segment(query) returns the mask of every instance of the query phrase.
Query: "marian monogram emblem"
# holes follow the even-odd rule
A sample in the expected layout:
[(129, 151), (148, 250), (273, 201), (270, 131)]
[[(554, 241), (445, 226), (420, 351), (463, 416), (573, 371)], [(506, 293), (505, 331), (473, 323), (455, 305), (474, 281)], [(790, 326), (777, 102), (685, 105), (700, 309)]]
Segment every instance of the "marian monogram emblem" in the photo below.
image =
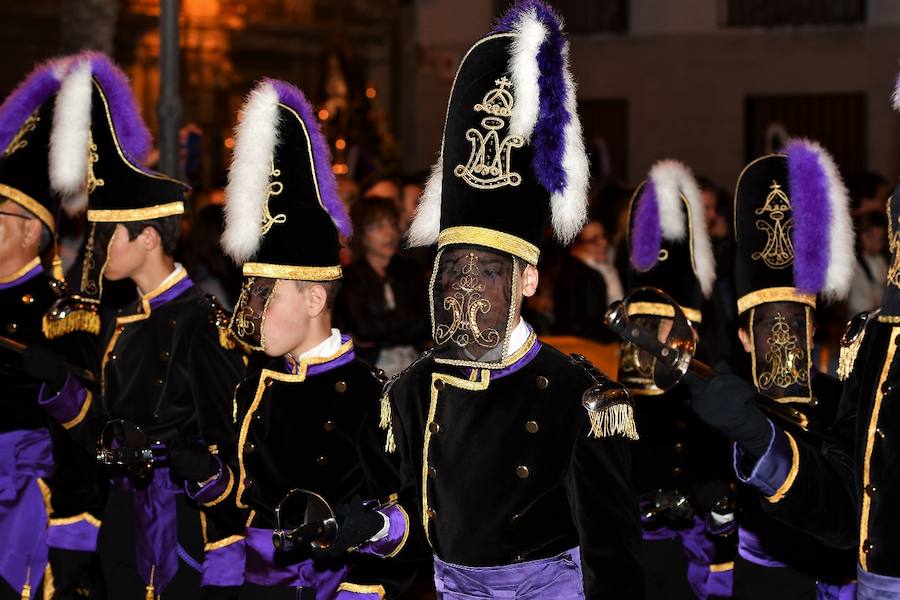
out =
[(786, 214), (791, 208), (789, 199), (777, 182), (773, 181), (770, 192), (767, 197), (764, 206), (755, 210), (756, 215), (766, 215), (767, 220), (760, 219), (756, 221), (756, 227), (767, 234), (767, 240), (763, 250), (752, 254), (752, 260), (763, 260), (768, 267), (775, 269), (784, 268), (792, 264), (794, 257), (794, 251), (790, 237), (793, 222), (792, 218), (786, 218)]
[(437, 327), (435, 341), (440, 345), (452, 340), (460, 347), (464, 347), (473, 342), (484, 348), (494, 348), (500, 341), (500, 333), (494, 328), (482, 330), (478, 322), (478, 314), (487, 314), (491, 309), (491, 301), (483, 297), (485, 286), (479, 279), (478, 256), (470, 253), (467, 257), (460, 276), (451, 286), (453, 293), (444, 299), (443, 307), (453, 315), (451, 325), (441, 325)]
[(7, 147), (3, 153), (3, 158), (7, 157), (28, 145), (27, 134), (35, 129), (40, 119), (37, 115), (37, 110), (36, 112), (29, 116)]
[(524, 144), (523, 138), (509, 135), (500, 140), (500, 132), (506, 125), (506, 118), (511, 116), (514, 102), (513, 95), (507, 88), (512, 85), (505, 76), (495, 81), (496, 87), (485, 94), (481, 103), (475, 105), (474, 110), (488, 115), (481, 120), (482, 131), (471, 127), (466, 133), (466, 138), (471, 144), (471, 152), (466, 165), (457, 165), (453, 173), (473, 187), (483, 189), (493, 189), (506, 186), (518, 186), (522, 180), (521, 175), (510, 171), (510, 156), (513, 148), (521, 148)]
[(765, 358), (771, 368), (758, 376), (759, 387), (764, 390), (768, 389), (774, 385), (783, 389), (795, 384), (806, 384), (808, 377), (808, 372), (801, 362), (807, 353), (797, 345), (797, 337), (791, 334), (790, 327), (782, 315), (778, 314), (772, 329), (771, 337), (767, 339), (768, 347)]

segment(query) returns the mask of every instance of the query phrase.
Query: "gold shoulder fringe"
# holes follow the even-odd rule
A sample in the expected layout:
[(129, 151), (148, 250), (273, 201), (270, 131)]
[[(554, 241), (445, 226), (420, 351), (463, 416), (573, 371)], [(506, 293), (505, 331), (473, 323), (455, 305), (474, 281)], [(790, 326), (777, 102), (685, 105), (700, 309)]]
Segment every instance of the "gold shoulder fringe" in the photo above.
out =
[(60, 318), (52, 318), (45, 314), (42, 320), (42, 331), (45, 337), (50, 340), (55, 339), (74, 332), (87, 332), (96, 335), (100, 332), (101, 321), (98, 312), (87, 310), (77, 310), (71, 312), (64, 317)]
[(601, 438), (621, 436), (636, 442), (639, 438), (635, 422), (633, 406), (629, 403), (617, 403), (597, 410), (587, 409), (590, 421), (590, 431), (587, 437)]
[(392, 453), (396, 451), (396, 444), (392, 424), (392, 414), (389, 395), (386, 391), (381, 398), (380, 415), (379, 428), (387, 431), (385, 446), (385, 452)]
[(837, 372), (838, 378), (842, 381), (846, 380), (852, 372), (867, 329), (868, 323), (872, 315), (871, 313), (861, 313), (850, 320), (841, 339), (841, 344)]

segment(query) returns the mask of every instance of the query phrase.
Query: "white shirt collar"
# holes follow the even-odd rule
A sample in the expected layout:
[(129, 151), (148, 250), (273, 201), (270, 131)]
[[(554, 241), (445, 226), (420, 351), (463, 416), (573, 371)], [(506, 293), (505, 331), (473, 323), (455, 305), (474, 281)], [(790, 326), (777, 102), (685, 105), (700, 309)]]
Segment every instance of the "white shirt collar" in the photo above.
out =
[(340, 349), (342, 345), (340, 329), (332, 328), (330, 336), (311, 349), (294, 358), (298, 362), (304, 359), (315, 358), (327, 358), (335, 355)]
[(508, 350), (506, 354), (507, 357), (513, 354), (522, 348), (528, 340), (532, 330), (525, 320), (520, 317), (518, 322), (510, 335)]
[[(173, 271), (157, 286), (157, 290), (164, 287), (175, 279), (178, 278), (185, 269), (181, 263), (175, 262)], [(146, 293), (141, 290), (139, 286), (135, 286), (137, 287), (137, 291), (140, 297), (144, 296), (152, 291)]]

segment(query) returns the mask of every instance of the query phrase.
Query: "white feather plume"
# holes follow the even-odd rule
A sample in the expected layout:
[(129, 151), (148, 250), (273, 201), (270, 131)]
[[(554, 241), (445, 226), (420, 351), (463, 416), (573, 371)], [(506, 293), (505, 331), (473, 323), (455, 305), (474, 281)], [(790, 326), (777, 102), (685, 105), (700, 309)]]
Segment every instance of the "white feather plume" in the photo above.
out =
[(515, 102), (510, 120), (509, 131), (511, 135), (522, 137), (526, 142), (530, 141), (539, 113), (539, 88), (538, 81), (540, 72), (537, 60), (538, 52), (548, 33), (545, 25), (538, 18), (536, 12), (533, 8), (523, 14), (522, 18), (516, 21), (512, 29), (515, 34), (511, 47), (509, 66), (515, 98)]
[[(705, 298), (710, 296), (715, 279), (715, 261), (706, 225), (705, 212), (701, 191), (690, 169), (684, 164), (675, 160), (668, 159), (657, 162), (650, 170), (649, 177), (654, 184), (660, 215), (660, 222), (663, 238), (670, 241), (683, 241), (688, 233), (688, 219), (690, 219), (690, 227), (694, 270)], [(682, 197), (686, 198), (688, 209), (686, 216)]]
[(551, 194), (551, 220), (556, 238), (563, 244), (568, 244), (578, 235), (587, 219), (588, 192), (590, 173), (588, 158), (585, 150), (581, 125), (577, 110), (576, 87), (569, 66), (569, 47), (567, 42), (563, 48), (563, 75), (567, 92), (566, 109), (570, 118), (564, 129), (564, 148), (562, 164), (566, 174), (566, 184), (561, 191)]
[(89, 61), (85, 61), (73, 68), (72, 72), (63, 80), (55, 101), (54, 118), (51, 132), (49, 154), (49, 176), (51, 188), (61, 196), (63, 209), (70, 215), (76, 215), (86, 210), (88, 197), (87, 188), (87, 179), (92, 96), (92, 69)]
[(442, 193), (442, 180), (443, 174), (442, 163), (443, 157), (439, 157), (433, 167), (417, 205), (416, 213), (407, 233), (407, 245), (411, 247), (426, 246), (436, 244), (440, 231), (440, 224)]
[(235, 130), (235, 145), (225, 193), (225, 230), (222, 236), (222, 247), (239, 264), (247, 261), (257, 252), (260, 243), (265, 202), (267, 201), (274, 150), (278, 141), (278, 94), (271, 82), (263, 82), (251, 91), (244, 105), (241, 119)]
[(892, 96), (892, 106), (896, 111), (900, 111), (900, 74), (898, 74), (896, 81), (894, 90)]

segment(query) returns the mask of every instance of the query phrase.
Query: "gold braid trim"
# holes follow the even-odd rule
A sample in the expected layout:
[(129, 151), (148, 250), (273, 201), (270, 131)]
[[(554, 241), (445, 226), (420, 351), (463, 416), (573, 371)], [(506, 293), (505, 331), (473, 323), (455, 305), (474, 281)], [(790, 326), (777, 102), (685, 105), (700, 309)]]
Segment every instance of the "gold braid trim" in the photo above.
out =
[(587, 409), (590, 421), (590, 431), (588, 437), (603, 438), (620, 435), (632, 441), (637, 441), (639, 437), (636, 427), (633, 408), (630, 403), (619, 403), (597, 410)]
[(89, 222), (122, 223), (156, 219), (183, 214), (185, 210), (183, 201), (176, 201), (148, 207), (125, 209), (93, 209), (87, 211), (87, 219)]
[(346, 591), (359, 594), (377, 594), (379, 599), (380, 600), (385, 597), (385, 590), (383, 586), (375, 584), (369, 585), (357, 584), (348, 582), (344, 582), (339, 585), (337, 592)]
[(392, 424), (392, 412), (388, 393), (384, 393), (381, 398), (380, 415), (379, 428), (387, 431), (385, 446), (385, 451), (389, 453), (396, 453), (396, 444)]

